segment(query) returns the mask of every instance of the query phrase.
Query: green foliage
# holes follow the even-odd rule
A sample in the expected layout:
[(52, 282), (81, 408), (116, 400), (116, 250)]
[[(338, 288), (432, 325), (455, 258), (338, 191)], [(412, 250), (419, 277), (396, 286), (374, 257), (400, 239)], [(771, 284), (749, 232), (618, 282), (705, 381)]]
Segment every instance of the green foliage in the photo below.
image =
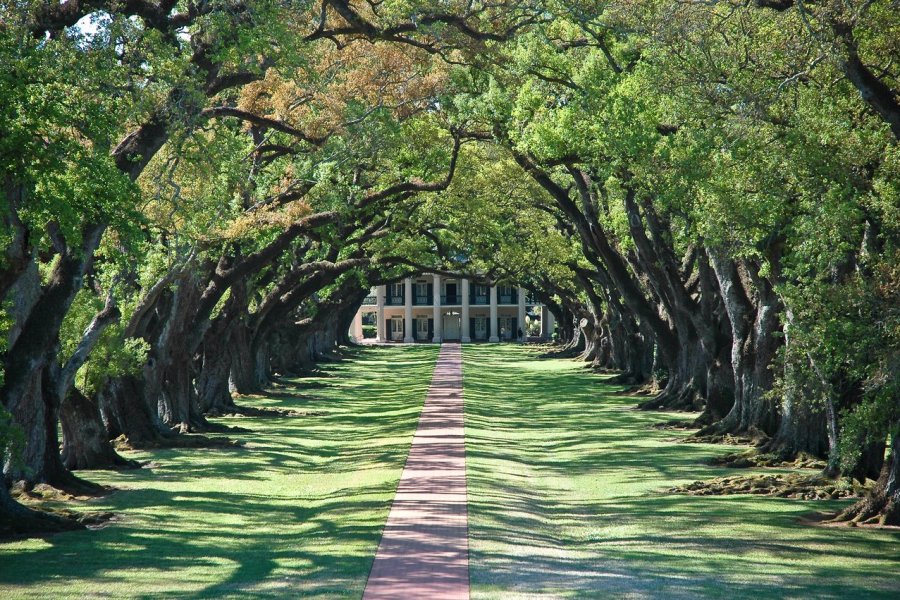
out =
[(122, 122), (133, 111), (132, 95), (125, 84), (116, 89), (114, 82), (120, 79), (127, 80), (127, 69), (115, 61), (112, 50), (98, 47), (81, 48), (67, 37), (38, 41), (22, 28), (5, 26), (0, 31), (0, 60), (4, 65), (0, 79), (0, 173), (25, 186), (28, 200), (18, 213), (24, 222), (40, 232), (48, 222), (55, 222), (65, 240), (76, 241), (83, 222), (107, 222), (123, 226), (135, 219), (136, 189), (112, 161), (110, 151), (120, 135)]
[[(138, 375), (145, 361), (149, 347), (143, 339), (123, 338), (123, 325), (119, 321), (107, 327), (103, 332), (88, 361), (81, 367), (76, 376), (76, 385), (87, 395), (96, 394), (108, 378), (128, 374)], [(103, 307), (104, 302), (89, 290), (83, 289), (76, 296), (71, 307), (64, 320), (60, 333), (61, 346), (60, 355), (61, 361), (67, 360), (75, 350), (82, 337), (82, 333), (94, 317)]]

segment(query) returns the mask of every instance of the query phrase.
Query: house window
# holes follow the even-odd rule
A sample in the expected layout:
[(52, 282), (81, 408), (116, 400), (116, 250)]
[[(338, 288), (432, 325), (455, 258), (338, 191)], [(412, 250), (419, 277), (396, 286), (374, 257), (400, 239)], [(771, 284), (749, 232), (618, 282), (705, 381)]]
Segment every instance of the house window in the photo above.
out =
[(393, 305), (400, 305), (404, 303), (404, 283), (395, 283), (390, 285), (389, 290), (390, 294), (388, 304)]
[(446, 304), (455, 304), (459, 302), (457, 295), (457, 282), (446, 282), (445, 285), (445, 295), (443, 301)]
[(416, 282), (415, 287), (415, 300), (414, 304), (419, 305), (425, 305), (430, 304), (430, 300), (428, 296), (428, 286), (427, 282)]

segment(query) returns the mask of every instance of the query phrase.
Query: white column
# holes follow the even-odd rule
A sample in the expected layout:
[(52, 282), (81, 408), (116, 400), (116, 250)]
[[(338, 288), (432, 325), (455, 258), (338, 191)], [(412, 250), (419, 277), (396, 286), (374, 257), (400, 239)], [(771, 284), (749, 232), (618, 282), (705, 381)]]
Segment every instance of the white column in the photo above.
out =
[(364, 337), (363, 333), (362, 314), (362, 308), (360, 308), (355, 315), (350, 334), (353, 339), (358, 342), (362, 341)]
[(406, 278), (404, 282), (405, 286), (405, 333), (403, 341), (406, 343), (410, 343), (414, 342), (414, 335), (412, 317), (413, 286), (411, 278)]
[(470, 291), (469, 289), (470, 285), (468, 279), (462, 279), (462, 283), (461, 287), (462, 291), (461, 329), (461, 343), (469, 343), (472, 341), (470, 335), (469, 297)]
[(437, 274), (433, 274), (433, 306), (434, 336), (432, 341), (435, 343), (441, 343), (442, 339), (442, 321), (441, 298), (441, 277)]
[(542, 339), (548, 339), (549, 337), (547, 326), (547, 315), (549, 311), (546, 306), (541, 306), (540, 311), (541, 320), (540, 321), (540, 335)]
[(380, 285), (376, 287), (376, 308), (377, 312), (376, 321), (376, 342), (382, 342), (386, 341), (386, 329), (384, 309), (385, 307), (385, 285)]
[(498, 329), (498, 317), (497, 294), (497, 290), (496, 286), (490, 286), (490, 335), (489, 342), (499, 342)]
[(512, 333), (520, 340), (524, 342), (527, 334), (526, 331), (526, 325), (525, 321), (526, 317), (526, 311), (525, 296), (526, 292), (525, 288), (519, 287), (518, 290), (518, 305), (517, 326), (522, 332), (522, 336), (519, 336), (518, 331)]
[(550, 340), (552, 339), (552, 335), (554, 331), (555, 319), (553, 313), (549, 309), (545, 307), (547, 318), (547, 339)]

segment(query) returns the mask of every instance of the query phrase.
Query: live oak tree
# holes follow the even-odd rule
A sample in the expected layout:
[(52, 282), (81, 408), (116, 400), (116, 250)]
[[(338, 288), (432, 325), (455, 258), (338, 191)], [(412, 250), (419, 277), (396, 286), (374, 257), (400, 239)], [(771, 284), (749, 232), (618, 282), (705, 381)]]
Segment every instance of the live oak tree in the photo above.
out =
[[(297, 43), (307, 44), (313, 15), (266, 2), (192, 5), (133, 3), (125, 5), (74, 2), (56, 7), (39, 4), (18, 7), (17, 20), (4, 21), (4, 46), (19, 68), (6, 81), (10, 107), (16, 116), (4, 158), (19, 152), (30, 172), (11, 162), (4, 164), (6, 186), (4, 222), (10, 224), (3, 278), (3, 293), (9, 298), (14, 287), (30, 285), (35, 294), (13, 294), (26, 305), (14, 308), (4, 367), (3, 406), (19, 414), (18, 425), (27, 432), (23, 460), (11, 465), (10, 475), (67, 487), (85, 487), (64, 468), (55, 449), (56, 415), (80, 363), (84, 363), (105, 327), (119, 318), (114, 296), (91, 323), (70, 362), (58, 362), (56, 350), (63, 321), (86, 276), (93, 278), (95, 253), (105, 233), (121, 238), (134, 223), (135, 182), (141, 183), (148, 200), (144, 214), (150, 216), (148, 266), (160, 276), (143, 280), (140, 270), (120, 273), (133, 298), (122, 335), (127, 339), (147, 338), (137, 330), (158, 327), (142, 373), (114, 375), (97, 394), (101, 404), (121, 409), (104, 411), (113, 433), (131, 416), (142, 414), (145, 433), (151, 436), (165, 433), (164, 420), (182, 429), (204, 422), (192, 409), (189, 373), (175, 366), (177, 357), (190, 363), (212, 313), (230, 285), (288, 248), (294, 240), (318, 226), (341, 218), (337, 211), (325, 211), (290, 222), (286, 230), (232, 266), (227, 254), (214, 259), (215, 245), (184, 243), (179, 228), (158, 228), (159, 185), (146, 184), (151, 178), (170, 175), (190, 157), (167, 151), (156, 160), (169, 163), (144, 175), (163, 147), (187, 150), (199, 140), (210, 141), (202, 123), (211, 118), (235, 118), (266, 132), (273, 129), (313, 147), (323, 141), (313, 134), (307, 139), (301, 129), (231, 104), (236, 88), (264, 79), (268, 70), (279, 64), (293, 68), (305, 62)], [(358, 201), (362, 203), (385, 201), (442, 183), (415, 181), (395, 184)], [(71, 98), (70, 110), (44, 112), (40, 101), (55, 90)], [(98, 21), (98, 33), (81, 35), (70, 27), (89, 15)], [(294, 149), (264, 144), (253, 153), (267, 157), (294, 154)], [(158, 397), (164, 401), (162, 419), (153, 414), (155, 408), (133, 399)], [(9, 515), (33, 514), (3, 497)], [(169, 320), (151, 323), (160, 312), (159, 302), (168, 302)], [(297, 189), (274, 195), (278, 202), (296, 201)], [(121, 388), (124, 382), (151, 388), (149, 394)], [(213, 275), (203, 290), (197, 266)], [(77, 405), (90, 413), (96, 407), (76, 395)], [(164, 343), (184, 334), (184, 347)], [(25, 202), (33, 197), (48, 200), (44, 206)], [(37, 81), (31, 88), (20, 85), (33, 75)], [(133, 401), (115, 407), (115, 398), (129, 398)], [(66, 144), (51, 144), (54, 133)], [(89, 428), (66, 429), (70, 436)]]
[[(623, 308), (647, 334), (668, 375), (667, 389), (645, 407), (705, 407), (703, 438), (726, 434), (750, 435), (778, 457), (789, 459), (803, 452), (829, 457), (829, 473), (879, 477), (880, 514), (871, 501), (848, 516), (894, 520), (896, 454), (883, 461), (885, 441), (896, 439), (896, 402), (880, 400), (894, 393), (896, 342), (888, 333), (897, 302), (879, 303), (875, 289), (892, 288), (892, 275), (882, 269), (896, 257), (895, 139), (888, 105), (896, 79), (887, 65), (896, 48), (886, 35), (891, 21), (880, 7), (861, 6), (851, 19), (834, 7), (789, 11), (725, 5), (632, 5), (595, 8), (564, 2), (552, 5), (558, 19), (532, 28), (498, 50), (491, 64), (456, 77), (461, 86), (454, 105), (513, 155), (525, 173), (545, 189), (582, 241), (591, 268), (580, 271), (582, 288), (594, 277), (599, 289), (613, 290)], [(822, 42), (822, 23), (840, 27), (849, 18), (864, 50)], [(877, 82), (861, 82), (854, 52)], [(886, 86), (887, 96), (869, 93)], [(879, 323), (873, 331), (862, 323)]]
[[(900, 517), (900, 408), (898, 404), (900, 213), (900, 127), (897, 16), (889, 2), (628, 3), (544, 2), (281, 2), (276, 0), (71, 2), (18, 2), (0, 6), (2, 235), (0, 286), (3, 322), (0, 445), (15, 443), (4, 477), (89, 491), (69, 469), (126, 464), (109, 442), (122, 433), (134, 444), (182, 443), (184, 433), (211, 429), (205, 415), (241, 410), (229, 393), (260, 391), (276, 373), (297, 372), (333, 356), (368, 288), (425, 270), (462, 272), (526, 286), (557, 315), (563, 338), (591, 364), (660, 388), (644, 408), (702, 408), (700, 439), (747, 436), (778, 461), (808, 453), (828, 459), (827, 475), (877, 479), (874, 493), (839, 518), (895, 524)], [(69, 526), (16, 504), (0, 484), (0, 511), (7, 522), (23, 528)], [(58, 453), (57, 424), (63, 425), (63, 454)]]

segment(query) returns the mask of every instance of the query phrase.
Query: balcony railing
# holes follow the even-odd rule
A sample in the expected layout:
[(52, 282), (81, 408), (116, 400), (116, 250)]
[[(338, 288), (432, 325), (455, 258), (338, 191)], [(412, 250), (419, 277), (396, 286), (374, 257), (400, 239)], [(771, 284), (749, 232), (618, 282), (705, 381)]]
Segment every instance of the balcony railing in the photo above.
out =
[[(440, 295), (441, 304), (451, 306), (462, 304), (462, 295), (458, 293), (454, 295)], [(413, 305), (418, 306), (429, 306), (433, 304), (434, 296), (430, 294), (426, 295), (417, 295), (413, 295)], [(498, 294), (498, 304), (503, 305), (518, 304), (518, 292), (511, 294)], [(385, 301), (386, 306), (405, 306), (405, 295), (398, 296), (386, 296)], [(485, 296), (470, 294), (469, 300), (471, 305), (477, 305), (481, 306), (488, 305), (490, 301), (489, 296)], [(363, 306), (373, 306), (377, 304), (377, 298), (373, 295), (364, 297)], [(525, 301), (526, 305), (538, 305), (541, 303), (534, 297), (526, 294)]]

